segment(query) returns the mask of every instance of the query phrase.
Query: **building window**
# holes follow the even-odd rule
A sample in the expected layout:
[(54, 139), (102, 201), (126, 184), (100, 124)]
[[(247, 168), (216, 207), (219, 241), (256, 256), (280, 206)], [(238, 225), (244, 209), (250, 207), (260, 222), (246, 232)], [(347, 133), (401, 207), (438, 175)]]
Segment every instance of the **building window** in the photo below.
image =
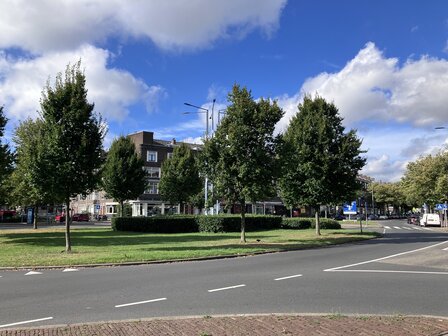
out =
[(160, 178), (161, 176), (161, 168), (157, 167), (145, 167), (145, 168), (147, 172), (149, 177), (152, 178)]
[(147, 151), (147, 162), (157, 162), (157, 152), (153, 151)]
[(168, 152), (170, 153), (167, 153), (167, 158), (169, 159), (173, 157), (173, 153), (172, 152)]
[(149, 181), (147, 187), (146, 191), (144, 192), (147, 194), (158, 194), (159, 192), (158, 187), (159, 183), (156, 181)]
[(107, 205), (106, 208), (106, 213), (109, 214), (116, 214), (117, 212), (117, 205)]

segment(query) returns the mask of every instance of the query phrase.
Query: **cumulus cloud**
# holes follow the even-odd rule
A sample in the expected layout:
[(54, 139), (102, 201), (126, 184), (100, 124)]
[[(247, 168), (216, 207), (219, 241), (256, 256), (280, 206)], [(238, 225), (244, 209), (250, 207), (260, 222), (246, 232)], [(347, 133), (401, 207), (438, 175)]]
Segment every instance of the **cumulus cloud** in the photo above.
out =
[[(298, 104), (302, 101), (305, 94), (317, 94), (335, 103), (344, 119), (345, 126), (351, 128), (374, 128), (364, 139), (364, 148), (374, 148), (375, 152), (368, 152), (368, 162), (364, 172), (382, 180), (393, 180), (402, 174), (408, 161), (438, 149), (444, 143), (436, 141), (438, 136), (425, 135), (424, 133), (433, 132), (433, 127), (448, 124), (448, 115), (445, 110), (448, 103), (448, 60), (423, 56), (419, 59), (407, 59), (401, 65), (398, 59), (386, 57), (373, 43), (368, 42), (363, 49), (338, 72), (330, 73), (322, 73), (307, 79), (295, 95), (285, 95), (277, 97), (278, 103), (285, 111), (285, 115), (276, 127), (277, 133), (285, 130), (291, 118), (297, 111)], [(401, 126), (405, 126), (405, 130), (397, 130)], [(390, 128), (391, 123), (397, 126)], [(377, 131), (383, 129), (382, 133)]]
[[(296, 112), (298, 103), (302, 100), (305, 93), (313, 94), (317, 93), (337, 105), (347, 125), (355, 127), (366, 120), (379, 120), (384, 122), (395, 121), (412, 124), (418, 127), (429, 127), (448, 123), (448, 115), (445, 111), (448, 101), (448, 96), (446, 92), (448, 88), (448, 60), (424, 56), (417, 60), (408, 59), (401, 67), (397, 58), (388, 58), (370, 41), (340, 72), (330, 73), (322, 73), (306, 80), (301, 89), (294, 97), (279, 97), (279, 103), (286, 105), (286, 114), (281, 123), (282, 127), (286, 126), (292, 114)], [(296, 106), (291, 110), (292, 105)]]
[(148, 38), (161, 48), (168, 49), (198, 48), (205, 47), (217, 39), (233, 37), (239, 38), (258, 27), (268, 36), (277, 28), (281, 11), (286, 4), (286, 0), (261, 1), (257, 0), (235, 0), (219, 1), (197, 0), (154, 0), (150, 1), (142, 0), (104, 0), (38, 0), (28, 1), (5, 0), (0, 2), (0, 48), (17, 47), (37, 53), (49, 50), (62, 50), (75, 49), (85, 43), (101, 43), (111, 36), (141, 38)]
[(149, 112), (154, 110), (158, 101), (166, 95), (165, 90), (159, 86), (150, 87), (127, 71), (112, 68), (108, 68), (108, 61), (111, 56), (107, 50), (101, 49), (88, 45), (84, 45), (74, 51), (52, 52), (33, 58), (14, 58), (0, 51), (0, 92), (8, 117), (14, 120), (37, 116), (42, 90), (50, 77), (50, 84), (58, 72), (63, 72), (68, 63), (72, 64), (81, 59), (82, 65), (85, 69), (87, 79), (88, 99), (95, 103), (95, 109), (103, 115), (109, 121), (121, 121), (129, 114), (128, 107), (140, 101), (146, 104)]

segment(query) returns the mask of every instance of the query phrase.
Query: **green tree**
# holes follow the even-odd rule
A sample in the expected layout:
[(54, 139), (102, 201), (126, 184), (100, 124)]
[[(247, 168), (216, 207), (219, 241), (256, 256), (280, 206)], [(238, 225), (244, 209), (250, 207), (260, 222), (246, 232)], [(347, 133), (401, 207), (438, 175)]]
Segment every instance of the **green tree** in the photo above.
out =
[(33, 178), (35, 175), (32, 170), (36, 167), (33, 163), (37, 161), (37, 153), (36, 149), (42, 140), (43, 132), (43, 121), (39, 119), (36, 120), (28, 119), (19, 124), (15, 131), (13, 139), (16, 147), (16, 166), (11, 176), (11, 202), (16, 205), (24, 206), (34, 206), (35, 212), (33, 227), (37, 230), (37, 209), (39, 205), (45, 204), (51, 201), (51, 195), (47, 193), (45, 189), (40, 188), (40, 187)]
[(402, 188), (408, 204), (412, 206), (417, 206), (421, 207), (425, 203), (430, 206), (434, 206), (436, 203), (448, 200), (447, 197), (448, 163), (448, 152), (441, 152), (435, 155), (428, 155), (408, 164), (404, 175), (401, 181)]
[(205, 164), (204, 169), (214, 186), (214, 190), (230, 203), (238, 203), (241, 207), (241, 242), (245, 242), (245, 217), (246, 201), (254, 202), (275, 194), (275, 178), (277, 170), (276, 153), (276, 139), (273, 134), (275, 126), (284, 114), (275, 101), (261, 99), (257, 102), (252, 98), (251, 93), (247, 88), (242, 88), (238, 85), (234, 85), (228, 96), (229, 105), (226, 114), (213, 137), (205, 140), (204, 155)]
[(120, 203), (120, 214), (123, 218), (124, 201), (131, 199), (135, 199), (143, 193), (147, 184), (147, 174), (143, 167), (144, 163), (143, 159), (138, 156), (133, 141), (128, 137), (121, 136), (114, 140), (109, 150), (105, 164), (103, 168), (102, 179), (102, 186), (106, 193), (115, 200)]
[(285, 203), (290, 206), (306, 205), (314, 208), (316, 213), (316, 234), (320, 236), (319, 214), (320, 206), (333, 203), (341, 203), (351, 198), (360, 186), (356, 178), (366, 159), (361, 157), (361, 140), (358, 139), (354, 130), (344, 133), (345, 129), (342, 124), (342, 120), (335, 105), (320, 97), (313, 98), (306, 96), (298, 108), (298, 112), (292, 119), (283, 137), (283, 145), (281, 157), (282, 165), (282, 172), (279, 182), (282, 197)]
[(401, 183), (397, 182), (374, 182), (369, 185), (369, 191), (374, 193), (374, 198), (376, 205), (384, 208), (387, 213), (390, 205), (396, 210), (406, 204), (406, 200), (403, 192)]
[(174, 149), (173, 156), (165, 161), (162, 166), (162, 173), (159, 186), (159, 191), (163, 199), (168, 201), (172, 204), (180, 204), (184, 208), (185, 202), (191, 202), (194, 197), (202, 190), (202, 180), (199, 175), (199, 170), (197, 160), (191, 148), (184, 143), (182, 143)]
[(36, 148), (37, 158), (33, 163), (33, 177), (41, 189), (47, 190), (58, 202), (65, 203), (66, 210), (65, 223), (66, 251), (71, 252), (70, 225), (70, 198), (80, 194), (88, 194), (98, 186), (102, 161), (102, 141), (105, 134), (105, 129), (99, 116), (94, 113), (94, 104), (89, 103), (87, 99), (86, 80), (84, 73), (80, 70), (80, 62), (72, 66), (68, 65), (64, 77), (60, 72), (57, 76), (54, 87), (49, 84), (44, 88), (41, 101), (41, 116), (43, 123), (43, 133), (42, 140)]
[(2, 143), (1, 139), (4, 135), (5, 128), (8, 120), (5, 116), (3, 111), (3, 107), (0, 105), (0, 204), (5, 204), (6, 202), (8, 191), (10, 184), (8, 183), (10, 175), (13, 169), (14, 156), (9, 147), (7, 143)]

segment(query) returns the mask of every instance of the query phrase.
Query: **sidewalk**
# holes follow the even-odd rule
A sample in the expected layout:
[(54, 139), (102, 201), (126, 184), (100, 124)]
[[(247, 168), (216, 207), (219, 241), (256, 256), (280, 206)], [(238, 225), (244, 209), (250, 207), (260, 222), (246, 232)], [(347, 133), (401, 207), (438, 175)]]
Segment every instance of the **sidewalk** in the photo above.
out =
[(189, 336), (257, 335), (255, 336), (286, 335), (372, 335), (376, 336), (383, 335), (437, 336), (448, 335), (448, 318), (441, 318), (406, 316), (342, 316), (337, 314), (324, 316), (275, 315), (203, 317), (197, 318), (148, 319), (137, 321), (128, 321), (56, 326), (47, 328), (0, 329), (0, 336), (101, 336), (105, 335), (110, 336), (124, 335), (141, 336), (159, 336), (163, 335), (172, 336), (176, 335)]

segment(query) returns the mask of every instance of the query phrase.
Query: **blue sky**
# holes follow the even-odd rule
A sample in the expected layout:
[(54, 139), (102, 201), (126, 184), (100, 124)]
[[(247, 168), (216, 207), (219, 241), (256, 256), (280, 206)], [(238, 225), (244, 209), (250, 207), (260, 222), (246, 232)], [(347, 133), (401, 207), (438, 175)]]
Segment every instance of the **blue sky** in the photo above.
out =
[(11, 137), (13, 128), (23, 119), (38, 116), (40, 93), (48, 78), (53, 79), (66, 65), (81, 58), (86, 72), (89, 98), (107, 121), (109, 129), (106, 145), (116, 136), (143, 130), (154, 131), (157, 138), (199, 141), (205, 130), (205, 116), (201, 114), (182, 115), (183, 111), (196, 111), (182, 104), (188, 102), (211, 109), (211, 100), (216, 99), (215, 111), (225, 107), (227, 93), (235, 82), (252, 89), (253, 98), (266, 97), (277, 99), (286, 114), (277, 126), (277, 133), (284, 130), (305, 93), (318, 93), (338, 105), (346, 127), (358, 129), (368, 160), (363, 172), (379, 180), (395, 181), (400, 178), (408, 162), (443, 148), (447, 142), (448, 132), (434, 130), (435, 126), (448, 125), (448, 5), (447, 1), (321, 0), (312, 1), (260, 0), (137, 0), (133, 1), (115, 0), (37, 0), (25, 2), (5, 0), (0, 3), (0, 100), (10, 121), (7, 136)]

